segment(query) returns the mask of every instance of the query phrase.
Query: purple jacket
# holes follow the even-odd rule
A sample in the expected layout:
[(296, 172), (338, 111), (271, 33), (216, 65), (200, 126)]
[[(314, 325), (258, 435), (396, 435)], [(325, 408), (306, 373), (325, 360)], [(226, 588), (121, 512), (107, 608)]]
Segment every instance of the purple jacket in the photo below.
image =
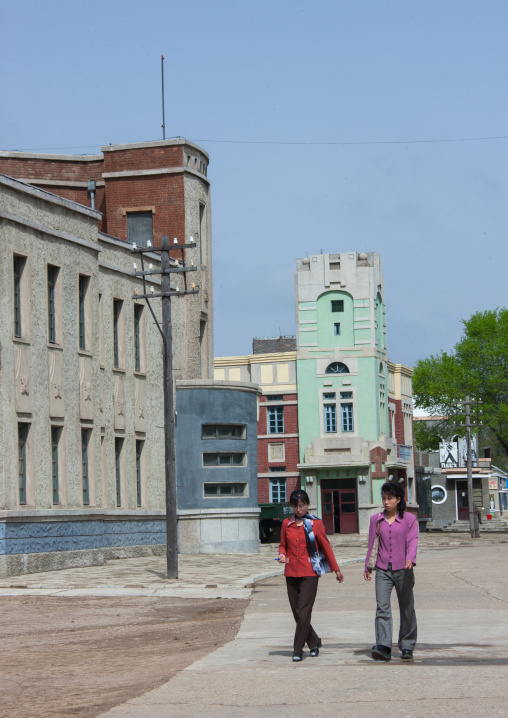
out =
[(402, 520), (398, 514), (391, 525), (385, 518), (384, 511), (371, 516), (369, 530), (369, 540), (365, 566), (366, 572), (368, 559), (372, 550), (377, 529), (377, 523), (380, 519), (379, 548), (376, 566), (386, 570), (390, 562), (393, 570), (405, 569), (406, 560), (411, 560), (415, 565), (418, 540), (418, 525), (416, 517), (405, 510)]

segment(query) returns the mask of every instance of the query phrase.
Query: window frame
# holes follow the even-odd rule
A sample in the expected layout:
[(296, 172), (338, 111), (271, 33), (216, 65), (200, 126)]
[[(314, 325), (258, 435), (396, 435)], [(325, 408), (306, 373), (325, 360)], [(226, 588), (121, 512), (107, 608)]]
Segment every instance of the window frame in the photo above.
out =
[(350, 433), (354, 432), (354, 409), (353, 402), (342, 403), (342, 401), (340, 405), (341, 409), (341, 427), (342, 433)]
[[(270, 503), (278, 504), (287, 502), (287, 478), (277, 477), (279, 478), (274, 477), (269, 479), (269, 495)], [(274, 489), (277, 489), (277, 498), (274, 497)], [(281, 498), (281, 491), (283, 488), (283, 498)]]
[(81, 468), (82, 490), (82, 500), (83, 506), (90, 506), (90, 454), (89, 449), (91, 437), (91, 429), (84, 427), (80, 427), (81, 433)]
[(267, 433), (272, 435), (276, 434), (280, 435), (285, 433), (284, 410), (284, 406), (271, 406), (267, 408)]
[(324, 429), (327, 434), (333, 433), (337, 433), (337, 408), (335, 403), (327, 403), (323, 404), (324, 414)]
[[(246, 425), (242, 424), (218, 424), (220, 423), (208, 424), (201, 424), (201, 439), (205, 441), (214, 440), (233, 440), (233, 441), (246, 439), (247, 431)], [(240, 435), (234, 435), (234, 433), (227, 435), (220, 435), (219, 431), (220, 428), (227, 429), (240, 429)], [(205, 429), (215, 427), (215, 431), (214, 435), (205, 435)]]
[[(245, 451), (241, 452), (229, 451), (219, 452), (221, 451), (204, 451), (202, 454), (202, 466), (207, 469), (222, 468), (239, 468), (247, 466), (247, 455)], [(205, 457), (216, 457), (215, 463), (205, 463)], [(241, 463), (235, 463), (233, 457), (241, 455)], [(231, 460), (229, 463), (221, 462), (221, 458), (224, 459), (229, 456)]]
[[(248, 497), (248, 482), (203, 482), (203, 496), (205, 499), (228, 498), (244, 498)], [(232, 491), (231, 493), (221, 493), (220, 488), (231, 487)], [(207, 493), (207, 487), (216, 487), (217, 491), (214, 493)], [(242, 493), (237, 493), (233, 490), (237, 487), (242, 487)]]
[(28, 504), (27, 492), (28, 486), (28, 437), (30, 429), (30, 424), (23, 422), (18, 422), (17, 428), (18, 432), (17, 448), (18, 450), (18, 497), (19, 505), (24, 506)]

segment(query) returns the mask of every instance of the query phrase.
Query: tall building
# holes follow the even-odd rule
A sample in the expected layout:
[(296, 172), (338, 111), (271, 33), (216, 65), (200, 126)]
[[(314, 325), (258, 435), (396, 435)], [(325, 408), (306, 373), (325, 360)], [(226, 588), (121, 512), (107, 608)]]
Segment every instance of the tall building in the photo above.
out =
[(338, 254), (321, 254), (298, 260), (296, 272), (298, 415), (300, 446), (300, 468), (302, 480), (329, 533), (351, 533), (367, 531), (370, 515), (381, 502), (381, 485), (389, 479), (404, 483), (410, 503), (415, 500), (411, 423), (411, 370), (401, 365), (390, 365), (387, 354), (384, 288), (380, 256), (375, 253), (346, 252)]
[(171, 244), (176, 240), (172, 257), (182, 259), (182, 251), (177, 249), (177, 244), (184, 244), (191, 236), (196, 239), (198, 255), (187, 258), (197, 267), (192, 279), (201, 290), (199, 296), (199, 312), (188, 312), (185, 321), (175, 328), (175, 343), (186, 347), (179, 362), (175, 364), (175, 378), (205, 378), (212, 375), (213, 359), (213, 304), (211, 207), (210, 184), (207, 175), (209, 157), (201, 147), (182, 139), (104, 146), (101, 154), (89, 156), (40, 154), (0, 151), (0, 172), (66, 199), (98, 210), (98, 232), (145, 247), (149, 241), (155, 247), (160, 246), (160, 236), (169, 235)]
[[(255, 432), (259, 389), (250, 383), (215, 382), (211, 379), (213, 356), (213, 308), (211, 260), (210, 190), (206, 172), (208, 157), (202, 149), (181, 139), (102, 148), (104, 153), (92, 158), (0, 152), (0, 168), (12, 176), (0, 175), (0, 309), (0, 427), (0, 576), (102, 562), (106, 559), (165, 552), (165, 495), (162, 343), (159, 331), (143, 298), (140, 257), (131, 253), (132, 243), (156, 250), (164, 233), (171, 237), (171, 289), (185, 289), (185, 281), (196, 283), (200, 293), (172, 297), (173, 358), (178, 416), (176, 438), (179, 550), (191, 553), (255, 551), (259, 548)], [(160, 255), (155, 251), (144, 254), (148, 291), (160, 292)], [(187, 277), (179, 271), (182, 261), (194, 269)], [(158, 298), (151, 303), (156, 317), (161, 315)], [(194, 236), (189, 248), (178, 247)]]

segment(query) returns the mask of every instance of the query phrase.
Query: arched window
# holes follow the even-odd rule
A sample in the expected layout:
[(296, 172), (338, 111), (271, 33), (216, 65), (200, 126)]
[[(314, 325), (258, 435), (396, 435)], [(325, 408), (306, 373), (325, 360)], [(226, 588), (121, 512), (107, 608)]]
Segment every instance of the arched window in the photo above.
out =
[(344, 363), (340, 362), (333, 362), (326, 368), (325, 373), (328, 374), (346, 374), (350, 373), (348, 367)]

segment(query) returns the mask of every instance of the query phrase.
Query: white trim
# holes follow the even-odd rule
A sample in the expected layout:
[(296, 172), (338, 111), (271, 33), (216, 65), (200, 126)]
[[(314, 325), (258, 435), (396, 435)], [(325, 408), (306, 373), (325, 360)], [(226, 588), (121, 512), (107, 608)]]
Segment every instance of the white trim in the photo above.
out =
[(438, 484), (434, 484), (436, 485), (431, 486), (431, 493), (434, 488), (438, 488), (444, 491), (444, 498), (440, 501), (435, 501), (432, 497), (432, 503), (436, 505), (440, 505), (446, 502), (448, 497), (448, 493), (445, 487), (442, 486)]

